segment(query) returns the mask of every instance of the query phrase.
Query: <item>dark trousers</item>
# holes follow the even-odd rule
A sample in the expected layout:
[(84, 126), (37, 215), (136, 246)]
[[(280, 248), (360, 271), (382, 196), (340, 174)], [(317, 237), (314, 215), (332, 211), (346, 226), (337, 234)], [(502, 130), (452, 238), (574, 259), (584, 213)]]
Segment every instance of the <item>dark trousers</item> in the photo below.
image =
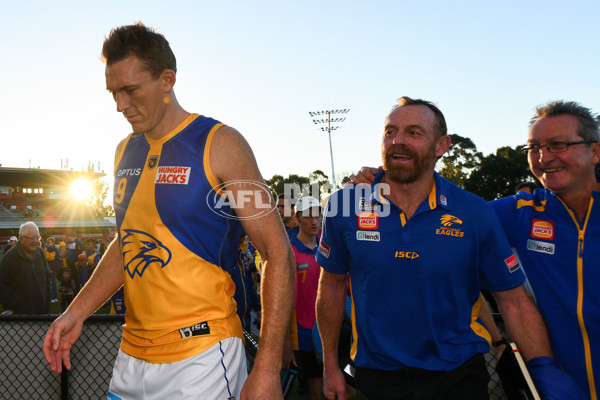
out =
[(489, 376), (483, 354), (478, 354), (452, 371), (432, 371), (416, 368), (407, 368), (395, 371), (374, 370), (356, 367), (355, 374), (357, 388), (370, 400), (489, 400), (488, 388)]

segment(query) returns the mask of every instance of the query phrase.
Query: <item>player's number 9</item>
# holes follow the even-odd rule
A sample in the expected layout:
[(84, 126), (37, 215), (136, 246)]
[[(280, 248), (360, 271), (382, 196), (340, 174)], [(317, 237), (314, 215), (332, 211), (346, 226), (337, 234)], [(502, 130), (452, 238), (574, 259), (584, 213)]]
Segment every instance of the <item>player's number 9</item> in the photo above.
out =
[(119, 182), (117, 186), (117, 195), (115, 198), (115, 202), (119, 204), (122, 202), (125, 194), (125, 189), (127, 185), (127, 180), (126, 178), (122, 178)]

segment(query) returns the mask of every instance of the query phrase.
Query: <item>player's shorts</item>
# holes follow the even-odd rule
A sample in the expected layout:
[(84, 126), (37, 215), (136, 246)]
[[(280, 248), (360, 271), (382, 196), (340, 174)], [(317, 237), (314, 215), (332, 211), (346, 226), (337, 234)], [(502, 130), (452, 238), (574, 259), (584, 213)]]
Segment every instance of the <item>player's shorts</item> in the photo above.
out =
[(488, 388), (489, 376), (483, 354), (477, 354), (462, 365), (451, 371), (430, 371), (418, 368), (409, 368), (393, 371), (375, 370), (357, 367), (355, 369), (356, 386), (368, 399), (387, 399), (408, 400), (417, 398), (438, 399), (489, 400)]
[(317, 359), (313, 351), (298, 351), (297, 353), (299, 361), (303, 374), (306, 379), (319, 378), (323, 376), (323, 366)]
[(129, 400), (133, 399), (153, 400), (176, 399), (180, 400), (199, 399), (231, 400), (238, 399), (247, 374), (244, 345), (241, 339), (237, 337), (231, 337), (224, 340), (195, 356), (178, 362), (168, 363), (149, 363), (130, 356), (119, 350), (107, 396), (107, 400)]

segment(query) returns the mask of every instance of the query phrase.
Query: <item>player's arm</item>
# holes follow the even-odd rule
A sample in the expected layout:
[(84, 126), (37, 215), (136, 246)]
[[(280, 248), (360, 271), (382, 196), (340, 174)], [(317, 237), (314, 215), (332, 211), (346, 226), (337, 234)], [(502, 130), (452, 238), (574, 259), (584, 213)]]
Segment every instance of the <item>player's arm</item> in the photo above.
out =
[(323, 353), (323, 367), (324, 391), (326, 398), (332, 400), (337, 397), (340, 400), (344, 400), (347, 398), (345, 381), (338, 365), (338, 344), (340, 331), (345, 311), (346, 295), (346, 274), (335, 274), (322, 269), (319, 284), (316, 306), (316, 317), (322, 343)]
[[(479, 316), (482, 321), (485, 325), (487, 329), (491, 336), (492, 342), (501, 342), (503, 338), (500, 333), (495, 322), (489, 306), (483, 294), (480, 294), (480, 311)], [(503, 351), (506, 346), (505, 344), (501, 344), (496, 346), (497, 353), (499, 358)]]
[(108, 300), (112, 294), (118, 290), (123, 284), (123, 270), (118, 243), (116, 239), (109, 246), (104, 258), (100, 262), (89, 280), (65, 312), (56, 319), (49, 328), (44, 341), (43, 347), (44, 355), (52, 370), (58, 372), (62, 372), (62, 361), (67, 369), (71, 368), (69, 355), (71, 348), (80, 335), (84, 320), (88, 317)]
[(517, 342), (524, 358), (527, 361), (533, 358), (541, 356), (552, 357), (552, 352), (546, 327), (541, 315), (536, 306), (527, 294), (522, 285), (510, 290), (492, 292), (504, 321), (508, 335), (513, 340)]
[(567, 399), (572, 400), (582, 400), (586, 398), (572, 378), (564, 371), (553, 357), (550, 343), (545, 324), (539, 311), (524, 289), (522, 285), (513, 290), (491, 292), (495, 298), (504, 321), (509, 337), (517, 343), (525, 360), (531, 376), (543, 400)]
[[(269, 191), (257, 191), (261, 197), (258, 202), (245, 202), (242, 207), (235, 210), (242, 223), (244, 229), (262, 257), (262, 280), (261, 284), (262, 318), (260, 346), (253, 369), (243, 388), (242, 399), (261, 398), (281, 398), (282, 394), (279, 379), (282, 360), (283, 343), (290, 321), (294, 297), (294, 281), (293, 256), (285, 230), (277, 213), (271, 212), (265, 215), (263, 205), (268, 204), (275, 208), (273, 199)], [(213, 137), (209, 152), (211, 170), (220, 182), (249, 181), (266, 186), (262, 178), (250, 147), (240, 133), (229, 127), (225, 126), (220, 128)], [(240, 190), (248, 190), (248, 185), (227, 185), (233, 197), (238, 198)], [(243, 219), (260, 213), (264, 214), (258, 218)]]

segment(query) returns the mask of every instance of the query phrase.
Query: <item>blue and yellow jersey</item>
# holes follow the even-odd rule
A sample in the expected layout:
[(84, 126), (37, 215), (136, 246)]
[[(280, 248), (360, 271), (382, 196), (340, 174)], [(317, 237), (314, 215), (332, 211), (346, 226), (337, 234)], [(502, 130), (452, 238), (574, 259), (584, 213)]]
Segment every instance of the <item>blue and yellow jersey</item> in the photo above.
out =
[(234, 264), (241, 227), (237, 219), (225, 217), (233, 214), (227, 203), (209, 201), (214, 195), (225, 197), (222, 192), (213, 190), (219, 183), (210, 168), (209, 152), (211, 140), (222, 124), (209, 118), (192, 114), (170, 133), (158, 140), (149, 139), (143, 134), (131, 134), (120, 148), (120, 154), (116, 155), (114, 201), (123, 266), (126, 312), (121, 348), (125, 353), (152, 363), (163, 363), (179, 361), (198, 354), (224, 338), (235, 336), (242, 337), (240, 325), (233, 296), (235, 289), (229, 270)]
[(351, 355), (357, 366), (370, 369), (395, 370), (412, 367), (436, 371), (452, 371), (478, 353), (488, 353), (490, 337), (479, 318), (480, 289), (509, 290), (521, 285), (525, 279), (494, 212), (484, 200), (459, 188), (435, 174), (435, 182), (430, 193), (410, 219), (398, 207), (383, 196), (385, 188), (379, 183), (384, 173), (379, 173), (372, 186), (359, 185), (342, 189), (332, 194), (325, 211), (322, 235), (316, 261), (329, 272), (341, 274), (349, 273), (352, 299), (353, 344)]
[(81, 254), (85, 255), (87, 259), (87, 263), (91, 266), (97, 266), (100, 260), (100, 255), (95, 251), (89, 252), (85, 251), (81, 253)]
[(600, 191), (594, 191), (584, 220), (580, 222), (570, 208), (554, 193), (545, 189), (537, 189), (533, 194), (523, 193), (490, 202), (496, 211), (511, 244), (518, 255), (538, 306), (546, 322), (555, 358), (574, 379), (590, 399), (598, 399), (598, 386), (600, 382), (600, 225)]

